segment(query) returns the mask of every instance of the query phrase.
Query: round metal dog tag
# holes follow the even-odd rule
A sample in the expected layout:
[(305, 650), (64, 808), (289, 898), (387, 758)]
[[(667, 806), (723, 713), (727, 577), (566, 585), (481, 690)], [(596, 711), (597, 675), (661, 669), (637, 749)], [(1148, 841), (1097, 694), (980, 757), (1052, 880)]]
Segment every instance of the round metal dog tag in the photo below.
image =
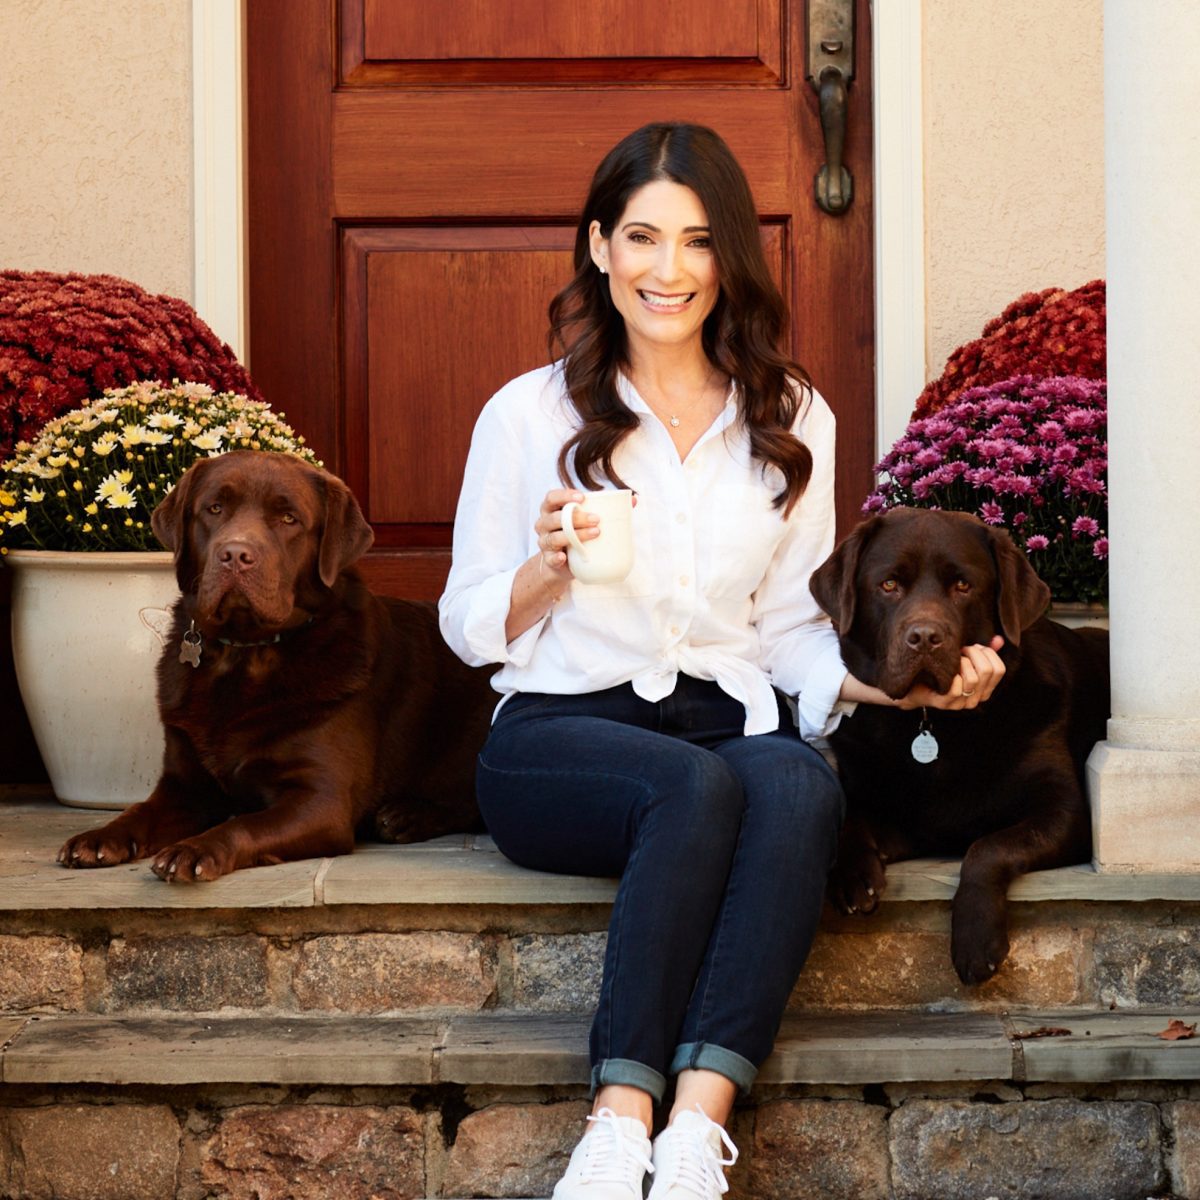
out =
[(920, 731), (912, 743), (911, 750), (912, 757), (919, 763), (927, 764), (937, 760), (939, 749), (937, 740), (928, 729)]

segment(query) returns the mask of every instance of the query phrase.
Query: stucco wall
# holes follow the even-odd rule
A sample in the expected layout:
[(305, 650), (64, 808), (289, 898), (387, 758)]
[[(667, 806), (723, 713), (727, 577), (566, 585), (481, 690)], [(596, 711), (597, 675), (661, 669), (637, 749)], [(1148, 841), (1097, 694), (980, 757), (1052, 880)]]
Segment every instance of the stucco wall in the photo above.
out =
[(950, 353), (961, 343), (978, 335), (984, 322), (1022, 293), (1052, 286), (1074, 287), (1104, 274), (1103, 0), (924, 0), (924, 117), (928, 376), (939, 376)]
[(0, 92), (4, 117), (0, 125), (0, 267), (112, 273), (131, 279), (151, 291), (193, 299), (191, 48), (192, 4), (187, 0), (4, 0), (0, 5), (0, 46), (5, 47)]

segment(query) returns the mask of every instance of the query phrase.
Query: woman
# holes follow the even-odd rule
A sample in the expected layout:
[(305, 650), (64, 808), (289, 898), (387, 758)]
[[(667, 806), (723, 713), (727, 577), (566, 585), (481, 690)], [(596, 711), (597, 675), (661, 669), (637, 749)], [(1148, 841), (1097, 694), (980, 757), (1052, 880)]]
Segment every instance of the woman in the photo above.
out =
[[(843, 809), (834, 772), (805, 741), (832, 730), (848, 702), (894, 703), (846, 674), (833, 628), (811, 599), (807, 578), (833, 548), (834, 421), (800, 367), (779, 353), (787, 312), (765, 266), (750, 188), (730, 151), (711, 129), (656, 123), (625, 137), (598, 166), (577, 232), (574, 277), (550, 307), (553, 364), (512, 381), (491, 399), (478, 420), (458, 509), (451, 574), (440, 607), (443, 635), (465, 662), (502, 664), (493, 683), (503, 695), (476, 776), (481, 809), (500, 850), (522, 865), (542, 870), (621, 877), (609, 931), (599, 1007), (591, 1030), (594, 1114), (553, 1196), (558, 1200), (636, 1200), (650, 1171), (652, 1200), (720, 1196), (737, 1150), (722, 1127), (768, 1053), (815, 930)], [(605, 486), (634, 488), (635, 566), (622, 584), (585, 584), (573, 579), (565, 552), (562, 506)], [(990, 694), (1003, 669), (992, 648), (971, 647), (949, 695), (905, 697), (904, 705), (973, 706)], [(677, 1082), (668, 1124), (651, 1147), (647, 1133), (670, 1074)], [(580, 539), (599, 537), (597, 518), (575, 510)], [(796, 702), (798, 733), (784, 696)]]

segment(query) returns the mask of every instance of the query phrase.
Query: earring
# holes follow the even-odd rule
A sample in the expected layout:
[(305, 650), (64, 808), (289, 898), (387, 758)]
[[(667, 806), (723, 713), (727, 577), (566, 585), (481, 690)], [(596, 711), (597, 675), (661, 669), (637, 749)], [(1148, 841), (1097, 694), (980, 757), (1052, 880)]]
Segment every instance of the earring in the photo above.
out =
[(598, 268), (601, 275), (607, 275), (607, 269), (603, 266), (599, 266)]

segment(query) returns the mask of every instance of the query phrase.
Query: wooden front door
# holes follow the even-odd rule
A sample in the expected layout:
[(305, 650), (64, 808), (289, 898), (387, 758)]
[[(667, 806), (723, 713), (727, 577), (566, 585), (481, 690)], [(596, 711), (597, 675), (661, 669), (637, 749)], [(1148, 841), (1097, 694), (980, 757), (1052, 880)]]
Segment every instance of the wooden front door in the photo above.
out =
[(791, 349), (839, 417), (838, 506), (842, 531), (852, 526), (869, 485), (874, 442), (872, 221), (869, 4), (858, 0), (857, 60), (845, 157), (856, 185), (853, 206), (839, 218), (823, 215), (813, 200), (813, 176), (825, 159), (815, 93), (804, 78), (805, 0), (613, 0), (594, 6), (575, 0), (254, 0), (248, 6), (250, 365), (256, 383), (357, 495), (378, 537), (367, 569), (374, 585), (394, 594), (434, 598), (445, 580), (456, 495), (475, 417), (490, 394), (511, 377), (546, 362), (546, 306), (569, 276), (574, 224), (598, 159), (622, 136), (650, 120), (681, 119), (710, 125), (724, 137), (750, 176), (771, 266), (792, 308)]

